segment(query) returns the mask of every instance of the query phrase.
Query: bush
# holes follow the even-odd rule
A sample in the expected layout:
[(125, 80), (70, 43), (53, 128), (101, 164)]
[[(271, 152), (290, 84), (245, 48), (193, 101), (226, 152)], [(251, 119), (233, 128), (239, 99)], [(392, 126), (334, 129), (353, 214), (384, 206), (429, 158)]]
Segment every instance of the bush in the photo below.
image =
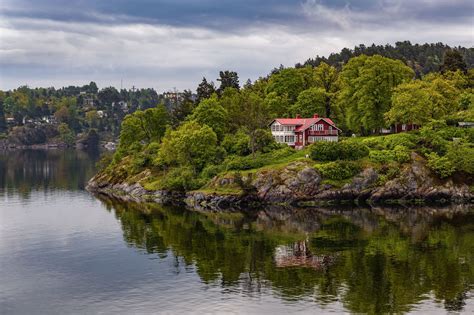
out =
[(346, 140), (348, 141), (336, 142), (316, 142), (310, 146), (310, 155), (313, 160), (325, 161), (348, 160), (356, 160), (365, 157), (369, 155), (369, 150), (367, 146), (359, 142), (352, 141)]
[(376, 150), (374, 151), (370, 151), (369, 157), (371, 161), (378, 163), (384, 164), (394, 160), (393, 152), (390, 150)]
[(406, 147), (402, 145), (398, 145), (393, 149), (392, 153), (393, 151), (394, 160), (400, 163), (405, 163), (409, 161), (410, 159), (410, 150)]
[(243, 157), (239, 156), (230, 156), (224, 161), (224, 165), (226, 170), (247, 170), (252, 169), (259, 168), (263, 166), (276, 163), (281, 160), (290, 156), (295, 153), (295, 150), (287, 146), (284, 148), (267, 153), (259, 153), (254, 156), (251, 155)]
[(394, 161), (402, 163), (407, 163), (410, 159), (410, 150), (402, 145), (398, 145), (392, 150), (376, 150), (370, 151), (369, 158), (373, 161), (379, 163), (385, 164)]
[(223, 165), (207, 165), (201, 172), (201, 178), (206, 179), (211, 179), (223, 171), (224, 171), (224, 169)]
[(428, 161), (428, 166), (442, 178), (445, 178), (451, 176), (456, 170), (456, 168), (452, 161), (446, 157), (441, 157), (437, 154), (433, 152), (427, 155)]
[(222, 146), (226, 151), (227, 153), (232, 154), (236, 154), (241, 156), (245, 156), (251, 153), (249, 147), (250, 137), (242, 131), (240, 129), (237, 133), (233, 134), (226, 134), (222, 142)]
[(162, 188), (175, 191), (186, 191), (193, 190), (197, 189), (201, 187), (205, 184), (205, 180), (196, 178), (195, 174), (190, 167), (183, 167), (179, 168), (175, 168), (170, 170), (164, 177), (162, 181)]
[(323, 178), (337, 180), (341, 180), (353, 177), (355, 175), (361, 171), (361, 166), (354, 162), (348, 161), (334, 161), (336, 162), (331, 162), (323, 164), (317, 165), (314, 167), (322, 174)]
[(468, 174), (474, 174), (474, 148), (471, 144), (459, 142), (460, 143), (454, 143), (449, 146), (448, 151), (445, 157), (449, 159), (455, 166), (456, 170), (464, 172)]
[(410, 149), (415, 148), (417, 140), (415, 135), (412, 133), (399, 133), (401, 134), (397, 134), (386, 136), (384, 138), (385, 148), (388, 149), (393, 149), (397, 146), (403, 146)]
[(368, 138), (363, 140), (362, 143), (372, 149), (381, 150), (387, 149), (391, 150), (400, 145), (405, 147), (409, 149), (412, 149), (416, 147), (417, 140), (417, 136), (412, 133), (399, 133), (401, 134), (396, 134), (385, 136), (381, 136)]

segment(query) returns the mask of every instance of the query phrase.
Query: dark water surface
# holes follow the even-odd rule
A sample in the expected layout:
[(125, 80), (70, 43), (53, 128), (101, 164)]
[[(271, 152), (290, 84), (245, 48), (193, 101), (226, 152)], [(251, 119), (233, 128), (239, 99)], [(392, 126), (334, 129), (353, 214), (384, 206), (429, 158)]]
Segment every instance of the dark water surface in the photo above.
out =
[(278, 206), (241, 213), (203, 213), (153, 204), (128, 204), (104, 198), (96, 198), (84, 190), (85, 183), (93, 174), (97, 154), (78, 151), (17, 151), (0, 153), (0, 314), (137, 313), (252, 313), (256, 314), (321, 313), (444, 313), (449, 312), (474, 313), (474, 210), (463, 207), (436, 208), (310, 209), (292, 211)]

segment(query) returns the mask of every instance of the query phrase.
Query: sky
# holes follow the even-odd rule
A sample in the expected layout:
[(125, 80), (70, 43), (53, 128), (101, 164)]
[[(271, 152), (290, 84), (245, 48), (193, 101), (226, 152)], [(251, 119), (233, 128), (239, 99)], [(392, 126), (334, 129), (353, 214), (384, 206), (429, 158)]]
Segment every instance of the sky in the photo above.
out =
[(228, 0), (0, 0), (0, 90), (12, 89), (22, 85), (37, 87), (80, 85), (95, 81), (100, 88), (111, 86), (128, 88), (133, 87), (151, 87), (160, 92), (176, 89), (194, 89), (203, 77), (215, 81), (220, 70), (238, 71), (241, 83), (267, 74), (278, 65), (292, 66), (317, 55), (326, 56), (345, 47), (352, 48), (357, 45), (384, 44), (407, 40), (419, 44), (442, 42), (452, 46), (474, 47), (474, 1), (468, 0)]

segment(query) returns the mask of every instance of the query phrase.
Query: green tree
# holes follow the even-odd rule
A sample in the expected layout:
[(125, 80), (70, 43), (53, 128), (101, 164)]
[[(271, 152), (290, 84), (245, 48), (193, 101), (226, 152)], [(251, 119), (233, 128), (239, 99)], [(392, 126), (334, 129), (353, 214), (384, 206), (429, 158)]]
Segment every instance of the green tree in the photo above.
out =
[(169, 118), (168, 113), (164, 105), (159, 105), (155, 108), (151, 108), (144, 111), (136, 111), (135, 113), (127, 115), (123, 121), (120, 136), (120, 148), (125, 149), (135, 143), (140, 143), (143, 141), (147, 143), (154, 141), (159, 142), (164, 135), (169, 122)]
[(269, 114), (268, 109), (264, 101), (257, 93), (244, 91), (241, 95), (241, 117), (242, 115), (241, 125), (250, 138), (250, 149), (253, 156), (258, 148), (258, 140), (261, 134), (259, 130), (266, 128), (269, 122)]
[(275, 118), (288, 116), (290, 111), (290, 104), (287, 95), (279, 95), (275, 92), (271, 92), (266, 95), (264, 100), (269, 112), (271, 118)]
[(459, 70), (466, 74), (467, 70), (467, 66), (465, 62), (463, 57), (459, 51), (454, 49), (450, 49), (452, 50), (447, 50), (444, 55), (443, 63), (441, 67), (441, 71), (443, 72), (450, 71), (455, 71)]
[(66, 123), (62, 123), (58, 125), (57, 129), (59, 133), (61, 140), (67, 144), (67, 145), (71, 145), (74, 144), (75, 137), (73, 132)]
[(240, 88), (239, 82), (239, 78), (237, 72), (231, 71), (225, 70), (227, 71), (220, 71), (219, 75), (219, 79), (216, 80), (220, 82), (220, 85), (217, 91), (220, 94), (225, 91), (225, 89), (229, 88), (233, 88), (239, 90)]
[(398, 123), (423, 125), (425, 123), (431, 118), (429, 114), (430, 93), (430, 89), (426, 82), (419, 80), (416, 80), (399, 85), (394, 91), (392, 97), (392, 108), (384, 115), (388, 124), (394, 124)]
[(91, 128), (97, 128), (100, 120), (100, 118), (96, 110), (91, 110), (85, 113), (85, 118)]
[(195, 107), (195, 103), (192, 99), (192, 94), (190, 90), (184, 90), (182, 99), (173, 106), (170, 111), (170, 118), (173, 126), (176, 127), (190, 115)]
[(202, 81), (198, 86), (196, 90), (197, 94), (197, 100), (195, 100), (199, 103), (203, 100), (211, 97), (212, 94), (216, 92), (215, 87), (213, 82), (209, 83), (205, 77), (203, 77)]
[(287, 96), (291, 104), (295, 103), (298, 96), (302, 91), (307, 89), (311, 87), (314, 82), (314, 76), (308, 74), (311, 68), (301, 68), (300, 69), (292, 68), (283, 69), (269, 78), (269, 82), (266, 90), (267, 94), (273, 92), (280, 96)]
[(4, 105), (4, 101), (5, 95), (3, 91), (0, 91), (0, 134), (5, 133), (7, 132), (7, 128), (5, 116)]
[(211, 96), (213, 97), (201, 101), (199, 105), (194, 109), (192, 114), (189, 119), (194, 120), (200, 124), (207, 125), (212, 128), (218, 137), (218, 139), (222, 140), (225, 132), (227, 131), (228, 121), (228, 114), (226, 110), (220, 105), (216, 95)]
[(385, 127), (384, 114), (391, 109), (391, 101), (392, 91), (394, 87), (413, 78), (414, 72), (400, 61), (386, 58), (378, 55), (370, 56), (362, 55), (351, 59), (343, 68), (340, 75), (341, 90), (339, 94), (339, 103), (345, 113), (347, 126), (354, 131), (359, 131), (363, 134)]
[(168, 130), (163, 138), (158, 158), (160, 164), (171, 166), (191, 166), (196, 174), (203, 169), (206, 164), (211, 163), (216, 160), (218, 151), (217, 146), (217, 136), (210, 126), (200, 124), (195, 121), (190, 121), (185, 123), (175, 130)]
[(300, 93), (295, 104), (291, 107), (290, 111), (293, 116), (300, 114), (303, 117), (313, 117), (314, 114), (318, 114), (327, 117), (328, 115), (326, 111), (327, 99), (327, 94), (323, 88), (318, 88), (314, 87), (303, 91)]
[(324, 89), (325, 95), (325, 112), (326, 117), (333, 116), (332, 106), (333, 108), (332, 102), (337, 91), (338, 74), (336, 68), (331, 66), (324, 62), (321, 62), (319, 66), (314, 69), (315, 81), (316, 86)]

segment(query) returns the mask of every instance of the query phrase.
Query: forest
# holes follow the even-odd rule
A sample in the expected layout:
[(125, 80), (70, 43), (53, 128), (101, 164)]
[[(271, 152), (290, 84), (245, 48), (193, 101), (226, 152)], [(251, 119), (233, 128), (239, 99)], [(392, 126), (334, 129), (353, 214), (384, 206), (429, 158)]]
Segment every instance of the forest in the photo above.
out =
[[(426, 159), (430, 168), (441, 178), (458, 175), (464, 178), (473, 174), (474, 138), (473, 129), (459, 128), (456, 123), (474, 120), (473, 96), (472, 92), (474, 71), (468, 68), (461, 54), (455, 50), (445, 52), (441, 70), (417, 78), (413, 70), (403, 62), (378, 55), (371, 56), (361, 55), (351, 58), (340, 70), (324, 62), (315, 67), (309, 66), (280, 69), (269, 76), (240, 86), (237, 73), (229, 71), (220, 73), (220, 86), (216, 87), (204, 78), (197, 88), (197, 103), (178, 125), (164, 105), (127, 115), (122, 124), (119, 148), (104, 172), (109, 174), (111, 181), (141, 182), (148, 190), (185, 190), (206, 189), (208, 183), (216, 175), (234, 174), (267, 167), (278, 167), (286, 163), (303, 159), (308, 155), (316, 162), (314, 166), (332, 186), (342, 185), (369, 165), (380, 170), (382, 182), (397, 176), (402, 165), (410, 162), (411, 152), (415, 152)], [(310, 117), (315, 113), (333, 119), (347, 137), (336, 143), (316, 143), (300, 151), (275, 142), (267, 125), (276, 117)], [(379, 136), (381, 129), (397, 123), (416, 124), (423, 127), (415, 132), (385, 136)], [(241, 193), (245, 191), (245, 183), (241, 182), (235, 188), (222, 193)]]
[[(399, 166), (409, 161), (410, 152), (414, 150), (426, 158), (431, 168), (442, 178), (457, 174), (474, 174), (471, 160), (474, 154), (472, 129), (457, 128), (457, 122), (474, 121), (474, 70), (469, 62), (472, 49), (452, 49), (440, 44), (423, 46), (399, 43), (395, 46), (372, 46), (370, 52), (392, 53), (391, 58), (377, 54), (369, 55), (361, 53), (361, 46), (350, 52), (349, 59), (341, 59), (342, 64), (332, 65), (343, 53), (292, 67), (280, 67), (267, 76), (240, 84), (238, 74), (233, 71), (221, 71), (217, 80), (218, 86), (204, 78), (197, 88), (195, 95), (189, 92), (160, 95), (150, 89), (118, 91), (114, 88), (105, 88), (99, 91), (94, 83), (79, 88), (47, 89), (30, 89), (26, 87), (1, 93), (0, 132), (6, 132), (5, 116), (21, 125), (20, 118), (53, 115), (61, 137), (92, 129), (119, 135), (119, 146), (112, 159), (102, 161), (103, 171), (118, 179), (146, 177), (146, 188), (153, 189), (191, 190), (203, 187), (213, 177), (224, 172), (239, 172), (289, 162), (309, 155), (321, 165), (314, 166), (330, 180), (346, 180), (361, 170), (363, 163), (373, 163), (384, 169), (387, 179), (393, 176)], [(276, 117), (311, 117), (314, 113), (331, 118), (348, 138), (336, 144), (318, 143), (301, 152), (275, 142), (267, 125)], [(426, 73), (414, 71), (411, 56), (416, 55), (419, 64), (430, 56), (434, 58), (444, 49), (440, 65)], [(379, 136), (381, 130), (397, 123), (422, 125), (421, 130), (407, 134)], [(350, 152), (330, 157), (324, 152)], [(10, 135), (19, 126), (10, 128)]]

